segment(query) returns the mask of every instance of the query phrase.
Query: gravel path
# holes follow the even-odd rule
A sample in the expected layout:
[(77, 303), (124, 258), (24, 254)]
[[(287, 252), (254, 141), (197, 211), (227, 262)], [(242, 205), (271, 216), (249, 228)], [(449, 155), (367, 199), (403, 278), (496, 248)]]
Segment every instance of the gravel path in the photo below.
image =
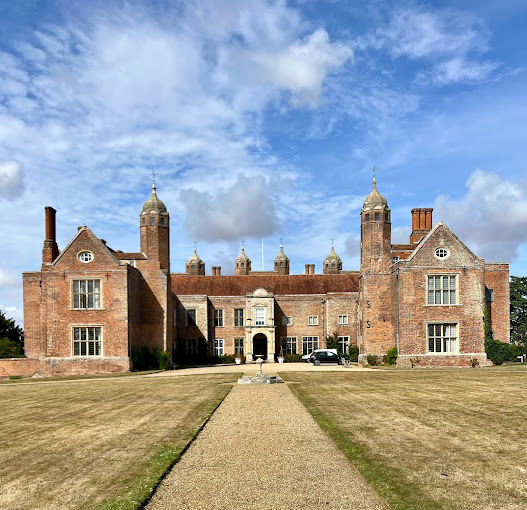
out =
[(146, 508), (150, 510), (169, 509), (333, 509), (384, 509), (388, 508), (377, 494), (366, 483), (291, 392), (285, 383), (269, 385), (235, 385), (194, 442), (167, 476)]

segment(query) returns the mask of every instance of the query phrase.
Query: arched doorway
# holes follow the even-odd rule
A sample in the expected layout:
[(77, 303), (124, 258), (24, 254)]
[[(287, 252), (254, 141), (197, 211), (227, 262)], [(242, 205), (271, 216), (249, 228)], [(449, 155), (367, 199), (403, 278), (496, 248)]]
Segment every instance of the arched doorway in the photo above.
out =
[(256, 356), (260, 355), (264, 356), (264, 360), (267, 355), (267, 337), (261, 333), (257, 333), (253, 338), (253, 354), (256, 358)]

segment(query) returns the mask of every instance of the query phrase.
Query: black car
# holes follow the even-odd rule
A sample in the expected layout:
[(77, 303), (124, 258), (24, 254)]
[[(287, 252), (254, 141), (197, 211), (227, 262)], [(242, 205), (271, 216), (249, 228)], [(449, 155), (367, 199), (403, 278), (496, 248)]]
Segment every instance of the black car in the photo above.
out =
[(342, 364), (341, 357), (333, 352), (327, 351), (322, 351), (320, 352), (316, 352), (310, 357), (310, 361), (317, 366), (323, 363), (333, 363)]

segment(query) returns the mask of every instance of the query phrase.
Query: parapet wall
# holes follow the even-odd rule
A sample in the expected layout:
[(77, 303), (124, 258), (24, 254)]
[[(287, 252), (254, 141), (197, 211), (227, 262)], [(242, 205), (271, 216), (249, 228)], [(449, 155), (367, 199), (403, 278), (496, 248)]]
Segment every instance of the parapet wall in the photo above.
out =
[(12, 358), (0, 360), (0, 379), (11, 376), (34, 377), (44, 377), (64, 375), (78, 375), (102, 373), (113, 373), (130, 371), (131, 367), (131, 359), (128, 357), (104, 357), (95, 359), (77, 358), (58, 358), (53, 358), (34, 359), (24, 358)]

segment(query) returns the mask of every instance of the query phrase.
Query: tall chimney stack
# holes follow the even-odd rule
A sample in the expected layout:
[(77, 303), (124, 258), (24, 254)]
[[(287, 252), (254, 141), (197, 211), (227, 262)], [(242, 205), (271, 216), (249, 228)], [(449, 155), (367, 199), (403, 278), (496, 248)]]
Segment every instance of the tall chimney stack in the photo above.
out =
[(424, 237), (425, 237), (432, 228), (432, 216), (433, 208), (416, 208), (411, 211), (412, 215), (412, 232), (410, 236), (410, 244), (417, 244)]
[(56, 241), (56, 210), (49, 206), (45, 206), (45, 238), (42, 253), (42, 260), (44, 264), (51, 264), (59, 254), (58, 247)]

